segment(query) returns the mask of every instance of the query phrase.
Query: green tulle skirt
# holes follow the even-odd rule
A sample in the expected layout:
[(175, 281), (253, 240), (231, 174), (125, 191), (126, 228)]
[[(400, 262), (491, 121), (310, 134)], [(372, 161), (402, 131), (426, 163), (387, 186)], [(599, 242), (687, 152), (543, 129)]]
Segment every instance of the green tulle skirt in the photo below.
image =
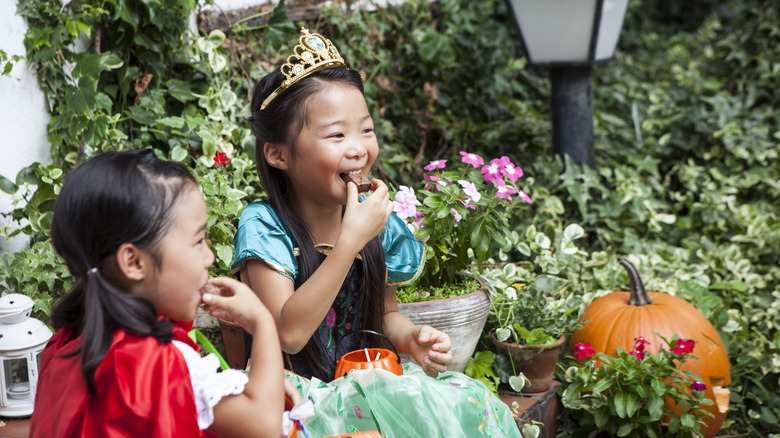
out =
[(426, 375), (418, 365), (408, 363), (403, 365), (404, 373), (401, 377), (384, 370), (353, 370), (347, 376), (325, 383), (317, 379), (307, 380), (296, 375), (288, 375), (288, 379), (295, 383), (304, 398), (311, 397), (315, 403), (315, 415), (305, 420), (305, 429), (311, 438), (317, 438), (363, 431), (377, 431), (386, 437), (406, 438), (411, 437), (465, 437), (521, 437), (520, 432), (507, 405), (490, 392), (482, 383), (461, 373), (446, 372), (433, 379)]

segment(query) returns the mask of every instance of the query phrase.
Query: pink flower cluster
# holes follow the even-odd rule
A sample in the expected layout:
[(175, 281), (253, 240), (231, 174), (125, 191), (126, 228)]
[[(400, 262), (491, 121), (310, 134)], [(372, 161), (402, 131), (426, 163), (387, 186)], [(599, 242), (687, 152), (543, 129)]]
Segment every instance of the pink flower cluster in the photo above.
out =
[(673, 353), (678, 355), (686, 353), (692, 353), (696, 344), (694, 340), (688, 339), (683, 340), (678, 338), (675, 343), (676, 347), (669, 348)]
[(576, 343), (575, 346), (575, 355), (578, 360), (581, 360), (589, 358), (595, 353), (595, 349), (591, 345), (587, 343)]
[[(486, 166), (482, 157), (474, 153), (460, 152), (462, 162), (479, 169), (481, 166), (481, 172), (484, 182), (490, 183), (495, 189), (494, 195), (510, 202), (515, 194), (526, 202), (531, 203), (531, 199), (526, 193), (519, 189), (515, 183), (523, 174), (522, 169), (514, 165), (508, 157), (504, 156), (491, 160)], [(412, 231), (419, 230), (424, 224), (424, 214), (417, 210), (422, 205), (415, 195), (414, 189), (406, 186), (400, 186), (394, 197), (394, 212), (402, 219), (412, 218), (412, 223), (408, 224)], [(438, 185), (449, 185), (453, 180), (445, 181), (444, 174), (436, 172), (446, 167), (448, 160), (435, 160), (429, 162), (424, 168), (428, 173), (423, 174), (423, 180), (437, 185), (426, 184), (423, 190), (441, 190)], [(484, 195), (491, 195), (487, 192), (480, 192), (477, 183), (465, 179), (461, 179), (457, 181), (466, 197), (459, 200), (465, 207), (474, 210)], [(456, 208), (451, 208), (450, 212), (456, 226), (462, 218)]]
[[(675, 347), (670, 348), (670, 351), (676, 355), (687, 354), (692, 353), (696, 343), (693, 339), (677, 339), (675, 342)], [(596, 352), (594, 348), (588, 343), (576, 343), (574, 350), (574, 356), (579, 360), (587, 359), (593, 356)], [(642, 337), (638, 337), (634, 339), (634, 345), (632, 351), (628, 354), (640, 360), (644, 359), (645, 355), (645, 346), (651, 343)], [(701, 391), (706, 391), (706, 384), (699, 382), (692, 382), (690, 386), (692, 390)]]
[[(497, 187), (496, 196), (510, 200), (512, 195), (516, 194), (527, 203), (532, 203), (531, 198), (524, 192), (515, 186), (514, 184), (519, 178), (523, 176), (523, 172), (521, 168), (514, 165), (507, 156), (492, 159), (488, 164), (484, 164), (484, 159), (479, 155), (462, 151), (460, 154), (462, 158), (462, 162), (469, 164), (476, 168), (481, 167), (481, 172), (486, 182), (491, 182)], [(507, 185), (507, 180), (509, 180), (511, 187)], [(427, 165), (425, 170), (429, 170)]]
[(639, 360), (643, 359), (645, 355), (645, 345), (650, 344), (650, 342), (646, 340), (642, 337), (638, 337), (634, 339), (634, 345), (633, 349), (629, 354), (635, 357)]

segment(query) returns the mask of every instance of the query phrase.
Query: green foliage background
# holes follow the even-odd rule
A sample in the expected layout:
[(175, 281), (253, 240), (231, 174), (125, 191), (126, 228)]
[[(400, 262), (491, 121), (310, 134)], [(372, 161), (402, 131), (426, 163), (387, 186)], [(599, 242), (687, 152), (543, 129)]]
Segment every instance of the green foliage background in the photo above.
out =
[[(47, 133), (53, 149), (50, 164), (34, 164), (14, 177), (0, 177), (0, 187), (21, 202), (6, 215), (22, 227), (4, 229), (5, 236), (22, 232), (31, 238), (32, 250), (4, 255), (0, 262), (6, 291), (26, 293), (35, 299), (37, 316), (45, 318), (54, 302), (68, 289), (71, 279), (48, 242), (52, 207), (64, 175), (86, 157), (100, 151), (152, 147), (160, 156), (185, 162), (200, 180), (210, 211), (209, 236), (217, 257), (213, 274), (227, 274), (235, 221), (246, 203), (263, 195), (253, 168), (254, 140), (249, 129), (248, 95), (253, 84), (287, 52), (299, 26), (305, 24), (332, 38), (352, 67), (363, 73), (383, 152), (376, 174), (396, 185), (419, 180), (422, 166), (430, 159), (457, 159), (461, 149), (489, 156), (507, 155), (525, 169), (527, 190), (536, 203), (511, 225), (517, 233), (532, 225), (551, 236), (573, 222), (584, 228), (589, 262), (582, 268), (579, 292), (585, 302), (628, 284), (615, 259), (631, 253), (637, 259), (648, 289), (681, 295), (697, 306), (720, 331), (732, 361), (731, 408), (724, 433), (759, 436), (780, 432), (780, 291), (778, 259), (780, 245), (778, 144), (780, 133), (780, 5), (770, 0), (673, 2), (669, 0), (632, 0), (614, 61), (593, 68), (596, 164), (593, 169), (563, 163), (551, 153), (549, 121), (549, 84), (545, 70), (527, 67), (502, 1), (409, 1), (401, 6), (369, 12), (344, 4), (327, 9), (312, 23), (291, 23), (282, 4), (264, 15), (268, 24), (193, 35), (188, 30), (188, 15), (201, 6), (194, 0), (155, 2), (146, 0), (58, 1), (19, 0), (17, 12), (29, 23), (26, 59), (36, 71), (52, 116)], [(219, 150), (232, 158), (228, 168), (213, 168), (211, 158)], [(523, 261), (523, 253), (506, 248), (507, 258)]]

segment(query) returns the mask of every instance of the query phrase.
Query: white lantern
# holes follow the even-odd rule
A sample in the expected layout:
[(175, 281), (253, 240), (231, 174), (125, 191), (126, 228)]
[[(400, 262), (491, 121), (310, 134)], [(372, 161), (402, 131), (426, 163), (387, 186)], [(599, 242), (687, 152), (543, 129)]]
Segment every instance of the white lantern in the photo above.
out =
[(530, 64), (540, 66), (558, 66), (591, 65), (611, 60), (614, 56), (619, 35), (628, 6), (629, 0), (506, 0), (514, 19)]
[(8, 294), (0, 298), (0, 364), (0, 371), (2, 375), (0, 379), (0, 416), (13, 417), (28, 416), (32, 414), (34, 405), (41, 354), (52, 333), (44, 323), (36, 319), (30, 317), (33, 306), (33, 299), (21, 294)]

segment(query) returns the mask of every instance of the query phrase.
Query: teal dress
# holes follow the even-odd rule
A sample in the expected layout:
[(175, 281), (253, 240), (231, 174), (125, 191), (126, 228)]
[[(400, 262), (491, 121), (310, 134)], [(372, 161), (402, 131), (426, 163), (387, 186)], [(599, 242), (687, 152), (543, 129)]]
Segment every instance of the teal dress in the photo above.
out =
[[(398, 376), (383, 370), (353, 370), (347, 376), (333, 380), (337, 358), (348, 352), (377, 345), (365, 337), (349, 336), (362, 328), (362, 315), (355, 304), (362, 289), (362, 261), (356, 258), (328, 314), (313, 336), (319, 338), (318, 356), (327, 370), (323, 373), (315, 371), (301, 354), (285, 354), (285, 368), (290, 372), (287, 378), (295, 383), (304, 397), (311, 396), (315, 402), (317, 414), (305, 423), (310, 436), (328, 436), (374, 429), (389, 437), (430, 436), (455, 437), (520, 437), (519, 431), (507, 406), (493, 395), (483, 384), (460, 373), (446, 372), (435, 378), (428, 377), (417, 364), (404, 364), (404, 375)], [(287, 225), (266, 200), (249, 204), (242, 214), (234, 241), (234, 261), (230, 270), (236, 275), (249, 260), (260, 260), (295, 283), (299, 274), (297, 258), (299, 251)], [(385, 256), (387, 287), (397, 287), (411, 284), (420, 274), (425, 258), (425, 250), (401, 219), (392, 213), (380, 237)], [(314, 245), (323, 261), (330, 249), (328, 245)]]

